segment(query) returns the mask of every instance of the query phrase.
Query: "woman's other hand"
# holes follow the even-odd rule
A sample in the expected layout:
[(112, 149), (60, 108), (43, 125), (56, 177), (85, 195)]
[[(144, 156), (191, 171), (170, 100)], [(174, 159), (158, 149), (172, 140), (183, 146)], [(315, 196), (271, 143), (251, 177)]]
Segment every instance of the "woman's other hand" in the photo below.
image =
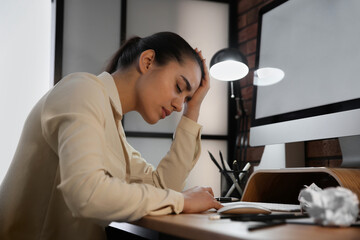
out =
[(201, 51), (200, 51), (196, 48), (195, 50), (198, 54), (202, 60), (202, 62), (204, 70), (204, 78), (202, 79), (199, 87), (195, 92), (191, 99), (191, 100), (186, 103), (185, 104), (184, 113), (183, 115), (195, 121), (199, 120), (198, 119), (201, 104), (207, 93), (210, 88), (210, 79), (208, 70), (205, 59), (203, 57)]
[(194, 187), (192, 188), (187, 190), (183, 192), (182, 193), (184, 197), (184, 204), (183, 213), (196, 213), (203, 212), (212, 208), (219, 209), (223, 207), (219, 202), (215, 200), (213, 192), (211, 188), (209, 187)]

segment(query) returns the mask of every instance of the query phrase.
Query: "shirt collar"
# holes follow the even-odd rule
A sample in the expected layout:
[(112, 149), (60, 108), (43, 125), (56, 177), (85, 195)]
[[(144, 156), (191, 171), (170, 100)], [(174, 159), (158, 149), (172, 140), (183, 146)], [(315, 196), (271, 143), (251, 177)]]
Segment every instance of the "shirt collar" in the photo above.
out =
[(120, 119), (121, 121), (123, 114), (120, 99), (117, 89), (116, 85), (112, 76), (108, 72), (104, 72), (99, 75), (98, 76), (98, 77), (104, 84), (106, 90), (109, 96), (111, 105), (115, 111), (115, 113)]

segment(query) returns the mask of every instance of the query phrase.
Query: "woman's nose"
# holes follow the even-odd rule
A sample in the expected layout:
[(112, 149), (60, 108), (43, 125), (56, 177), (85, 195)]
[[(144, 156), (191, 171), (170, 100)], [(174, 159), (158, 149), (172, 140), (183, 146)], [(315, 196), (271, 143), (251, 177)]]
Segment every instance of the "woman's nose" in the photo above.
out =
[(184, 97), (176, 97), (178, 98), (174, 98), (172, 102), (172, 105), (174, 109), (174, 111), (181, 112), (183, 107), (184, 101), (185, 100)]

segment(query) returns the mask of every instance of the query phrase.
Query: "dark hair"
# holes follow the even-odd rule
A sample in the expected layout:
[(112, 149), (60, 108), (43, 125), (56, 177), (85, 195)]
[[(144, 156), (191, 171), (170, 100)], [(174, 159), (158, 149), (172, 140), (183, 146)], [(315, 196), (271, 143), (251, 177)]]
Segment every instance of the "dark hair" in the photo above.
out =
[(128, 39), (114, 55), (107, 66), (105, 71), (111, 73), (115, 72), (118, 68), (127, 68), (137, 60), (141, 53), (146, 50), (151, 49), (155, 51), (155, 61), (158, 65), (162, 66), (166, 64), (171, 60), (175, 60), (181, 64), (183, 63), (185, 58), (189, 58), (195, 60), (199, 64), (201, 71), (201, 78), (205, 77), (204, 76), (204, 70), (203, 66), (202, 61), (199, 56), (196, 52), (183, 38), (176, 34), (171, 32), (159, 32), (144, 38), (141, 38), (137, 36), (132, 38)]

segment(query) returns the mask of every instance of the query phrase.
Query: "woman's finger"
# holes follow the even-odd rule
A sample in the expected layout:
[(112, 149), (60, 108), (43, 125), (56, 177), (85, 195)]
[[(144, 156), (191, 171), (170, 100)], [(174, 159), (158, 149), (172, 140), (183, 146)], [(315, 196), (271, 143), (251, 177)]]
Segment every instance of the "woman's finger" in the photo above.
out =
[(218, 210), (219, 209), (223, 207), (223, 205), (219, 202), (215, 200), (214, 206), (213, 207)]
[(204, 187), (205, 191), (209, 192), (214, 198), (214, 194), (213, 191), (211, 187)]
[(206, 58), (205, 60), (202, 54), (202, 51), (197, 49), (197, 47), (195, 50), (198, 54), (200, 58), (202, 61), (203, 66), (204, 70), (204, 77), (201, 82), (202, 87), (204, 85), (209, 85), (209, 78), (210, 80), (208, 69), (206, 63)]

